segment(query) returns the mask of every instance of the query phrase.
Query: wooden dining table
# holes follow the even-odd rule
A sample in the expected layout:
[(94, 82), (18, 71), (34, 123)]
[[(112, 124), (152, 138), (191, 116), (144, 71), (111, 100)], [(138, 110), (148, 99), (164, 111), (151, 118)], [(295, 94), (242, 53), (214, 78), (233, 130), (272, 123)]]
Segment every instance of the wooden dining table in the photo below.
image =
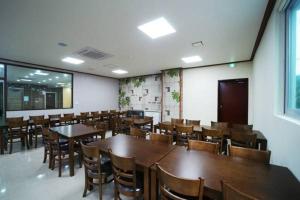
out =
[(59, 136), (68, 140), (69, 148), (69, 164), (70, 176), (74, 176), (74, 141), (95, 135), (99, 133), (99, 130), (92, 126), (88, 126), (83, 124), (73, 124), (75, 125), (60, 126), (56, 127), (52, 127), (51, 126), (50, 131), (57, 133)]
[[(204, 195), (219, 199), (221, 199), (221, 180), (228, 182), (233, 186), (245, 193), (262, 200), (267, 199), (275, 200), (278, 199), (299, 199), (300, 195), (300, 185), (297, 179), (288, 168), (274, 165), (267, 165), (260, 163), (236, 157), (232, 157), (214, 154), (202, 151), (188, 150), (184, 147), (180, 147), (178, 146), (158, 162), (163, 169), (178, 177), (189, 179), (197, 179), (200, 177), (204, 179)], [(157, 199), (157, 185), (156, 168), (154, 165), (151, 169), (151, 199)]]
[(133, 121), (133, 123), (134, 125), (139, 127), (147, 125), (150, 125), (152, 131), (153, 129), (153, 118), (151, 117), (135, 118), (130, 117), (126, 117), (121, 119), (124, 119), (122, 120), (129, 121)]
[[(267, 150), (267, 140), (263, 134), (263, 133), (257, 130), (253, 130), (250, 132), (257, 135), (256, 142), (256, 146), (257, 150), (258, 148), (262, 150)], [(193, 125), (193, 130), (198, 136), (200, 138), (202, 132), (202, 128), (209, 129), (215, 129), (215, 128), (208, 125)], [(224, 131), (224, 137), (229, 139), (230, 135), (231, 128), (229, 128)], [(164, 123), (162, 124), (172, 125), (174, 126), (174, 130), (175, 132), (175, 128), (176, 124), (172, 124), (170, 121), (166, 121), (161, 123)], [(156, 132), (159, 128), (159, 124), (155, 124), (157, 125), (154, 125), (154, 132)], [(187, 124), (177, 124), (180, 125), (185, 125)], [(190, 125), (186, 125), (188, 126), (190, 126)]]
[(94, 145), (98, 146), (101, 154), (108, 154), (108, 150), (111, 149), (113, 153), (120, 156), (129, 157), (135, 157), (136, 165), (138, 170), (144, 172), (144, 199), (146, 200), (150, 198), (150, 168), (152, 165), (160, 160), (176, 147), (172, 145), (165, 145), (154, 143), (149, 140), (142, 139), (138, 139), (131, 136), (119, 134), (119, 135), (103, 140), (99, 140), (91, 143), (88, 145)]

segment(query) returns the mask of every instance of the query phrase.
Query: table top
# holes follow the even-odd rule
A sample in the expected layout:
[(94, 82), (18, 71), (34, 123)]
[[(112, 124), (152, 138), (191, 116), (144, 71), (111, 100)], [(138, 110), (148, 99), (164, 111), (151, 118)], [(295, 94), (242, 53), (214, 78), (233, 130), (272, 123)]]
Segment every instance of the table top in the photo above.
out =
[(217, 155), (201, 151), (188, 151), (183, 147), (177, 147), (161, 160), (159, 162), (160, 166), (167, 171), (176, 176), (191, 179), (196, 179), (199, 177), (204, 178), (204, 183), (205, 187), (221, 193), (221, 186), (220, 181), (224, 180), (230, 183), (235, 187), (242, 191), (259, 199), (285, 199), (289, 196), (289, 199), (298, 199), (300, 196), (300, 185), (298, 181), (288, 168), (272, 165), (266, 165), (240, 158)]
[[(203, 125), (197, 126), (199, 125), (193, 125), (195, 133), (196, 132), (200, 132), (198, 133), (202, 132), (202, 128), (210, 129), (214, 129), (214, 128), (208, 125)], [(259, 131), (257, 130), (253, 130), (252, 133), (257, 135), (257, 139), (263, 140), (267, 140), (263, 134)], [(161, 122), (164, 124), (169, 124), (170, 126), (171, 122), (170, 121)], [(227, 130), (229, 131), (225, 131), (225, 133), (223, 134), (228, 135), (230, 134), (230, 129)], [(175, 126), (177, 124), (174, 124), (174, 128)], [(177, 125), (181, 125), (183, 124), (179, 124)], [(158, 126), (158, 125), (159, 124), (155, 125)], [(183, 125), (185, 125), (184, 123)]]
[(50, 130), (57, 133), (62, 136), (69, 138), (72, 138), (84, 136), (97, 133), (98, 132), (100, 132), (97, 129), (92, 126), (88, 126), (83, 124), (75, 124), (73, 125), (62, 126), (54, 127), (50, 128)]
[(154, 164), (160, 160), (167, 154), (176, 147), (172, 145), (166, 145), (162, 144), (154, 143), (149, 140), (142, 139), (138, 139), (131, 136), (123, 135), (119, 134), (119, 135), (103, 140), (98, 140), (89, 144), (98, 146), (101, 152), (107, 153), (110, 148), (114, 154), (121, 156), (132, 157), (136, 157), (136, 164), (143, 167), (150, 167)]
[(127, 120), (130, 121), (128, 120), (133, 120), (133, 123), (137, 125), (141, 125), (148, 124), (153, 122), (153, 119), (151, 118), (136, 118), (126, 117), (121, 119)]

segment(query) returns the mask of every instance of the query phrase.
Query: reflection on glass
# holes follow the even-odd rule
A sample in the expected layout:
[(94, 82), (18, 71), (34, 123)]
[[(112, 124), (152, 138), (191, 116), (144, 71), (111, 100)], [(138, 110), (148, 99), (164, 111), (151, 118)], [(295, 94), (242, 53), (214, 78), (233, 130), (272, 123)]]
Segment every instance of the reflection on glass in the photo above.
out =
[(300, 37), (300, 11), (298, 8), (297, 12), (296, 23), (296, 54), (295, 77), (295, 108), (298, 109), (300, 108)]
[(0, 77), (3, 78), (4, 76), (4, 65), (2, 64), (0, 64)]
[(14, 110), (28, 110), (45, 109), (49, 109), (72, 108), (72, 74), (63, 73), (50, 71), (16, 66), (8, 65), (7, 68), (7, 110), (11, 111)]

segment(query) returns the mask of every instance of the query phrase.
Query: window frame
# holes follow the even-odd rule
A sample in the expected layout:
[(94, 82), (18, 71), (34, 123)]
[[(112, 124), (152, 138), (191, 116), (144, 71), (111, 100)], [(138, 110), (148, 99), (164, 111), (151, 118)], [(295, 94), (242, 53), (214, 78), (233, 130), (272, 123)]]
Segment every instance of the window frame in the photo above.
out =
[[(70, 109), (74, 109), (74, 99), (73, 101), (74, 95), (74, 73), (62, 70), (55, 70), (41, 67), (33, 65), (28, 66), (26, 65), (22, 65), (13, 63), (1, 62), (0, 60), (0, 63), (4, 65), (4, 91), (5, 99), (4, 97), (5, 105), (5, 115), (6, 117), (6, 112), (10, 112), (27, 111), (47, 110), (55, 110)], [(71, 91), (72, 95), (71, 93), (72, 100), (71, 98), (71, 107), (66, 108), (62, 108), (40, 109), (30, 109), (12, 110), (8, 110), (7, 97), (8, 99), (8, 92), (7, 75), (7, 71), (8, 65), (14, 66), (16, 67), (33, 69), (38, 70), (43, 70), (52, 72), (56, 72), (65, 74), (69, 74), (71, 77), (71, 85), (72, 83)]]
[[(300, 119), (300, 108), (290, 108), (289, 105), (291, 100), (290, 95), (291, 91), (290, 90), (290, 82), (291, 76), (295, 76), (294, 72), (293, 75), (291, 71), (292, 66), (290, 64), (291, 60), (290, 58), (292, 54), (295, 54), (296, 50), (296, 45), (295, 30), (291, 31), (291, 27), (295, 29), (295, 26), (291, 26), (291, 15), (290, 9), (297, 4), (300, 8), (300, 0), (291, 0), (288, 5), (285, 12), (285, 46), (284, 44), (285, 52), (285, 68), (284, 73), (285, 71), (284, 78), (285, 76), (284, 81), (285, 86), (284, 93), (284, 114), (291, 117)], [(291, 43), (293, 44), (292, 48), (289, 47)], [(295, 40), (294, 41), (294, 42), (290, 42), (291, 39)], [(293, 47), (294, 51), (291, 50)], [(296, 22), (296, 20), (293, 21)]]

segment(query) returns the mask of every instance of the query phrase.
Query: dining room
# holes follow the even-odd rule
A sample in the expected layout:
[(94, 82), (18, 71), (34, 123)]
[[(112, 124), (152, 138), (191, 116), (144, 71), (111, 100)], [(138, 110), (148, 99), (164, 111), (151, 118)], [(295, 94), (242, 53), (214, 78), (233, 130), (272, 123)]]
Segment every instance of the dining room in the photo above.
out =
[(184, 200), (200, 199), (219, 200), (255, 200), (300, 199), (300, 159), (299, 155), (300, 125), (300, 0), (210, 0), (191, 0), (111, 1), (97, 0), (83, 1), (75, 0), (45, 1), (27, 0), (0, 1), (0, 200), (32, 199), (59, 200), (161, 199)]

